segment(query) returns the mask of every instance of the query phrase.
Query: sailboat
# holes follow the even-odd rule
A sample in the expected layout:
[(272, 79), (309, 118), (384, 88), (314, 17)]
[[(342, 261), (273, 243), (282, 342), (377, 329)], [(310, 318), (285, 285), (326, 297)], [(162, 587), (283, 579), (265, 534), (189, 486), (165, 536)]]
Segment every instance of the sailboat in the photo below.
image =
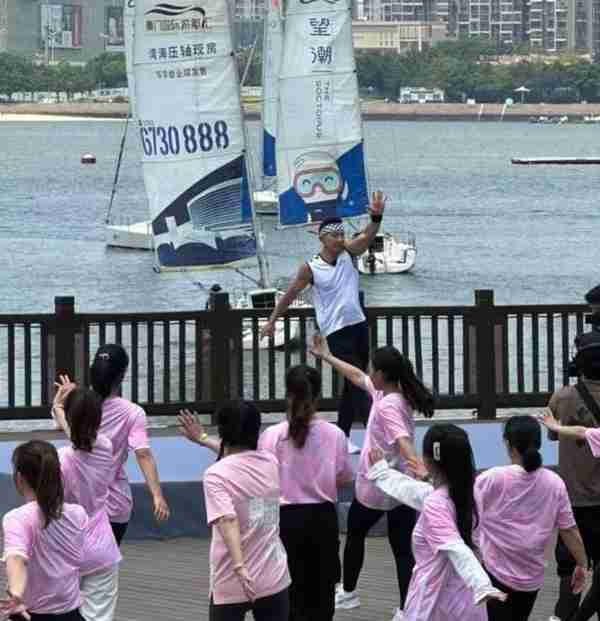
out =
[[(276, 154), (276, 166), (280, 227), (311, 225), (333, 216), (351, 220), (366, 213), (369, 203), (361, 111), (352, 36), (352, 0), (285, 0), (283, 57), (279, 73)], [(360, 273), (397, 273), (411, 269), (416, 262), (416, 244), (412, 234), (404, 241), (400, 241), (390, 234), (382, 232), (375, 239), (368, 252), (357, 259)]]

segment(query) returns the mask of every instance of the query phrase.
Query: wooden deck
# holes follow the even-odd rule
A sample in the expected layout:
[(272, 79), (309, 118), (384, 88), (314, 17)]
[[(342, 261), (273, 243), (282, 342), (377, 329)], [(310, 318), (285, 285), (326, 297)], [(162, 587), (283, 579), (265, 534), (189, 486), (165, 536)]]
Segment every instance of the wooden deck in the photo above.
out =
[[(204, 539), (179, 539), (162, 542), (124, 543), (119, 602), (116, 621), (162, 621), (173, 619), (180, 621), (208, 621), (208, 553), (209, 541)], [(398, 605), (395, 567), (387, 539), (376, 537), (367, 539), (366, 561), (359, 584), (361, 607), (351, 611), (339, 611), (335, 618), (344, 621), (390, 621), (394, 607)], [(558, 591), (558, 581), (555, 574), (553, 561), (549, 559), (545, 586), (538, 597), (531, 621), (546, 621), (551, 614)]]

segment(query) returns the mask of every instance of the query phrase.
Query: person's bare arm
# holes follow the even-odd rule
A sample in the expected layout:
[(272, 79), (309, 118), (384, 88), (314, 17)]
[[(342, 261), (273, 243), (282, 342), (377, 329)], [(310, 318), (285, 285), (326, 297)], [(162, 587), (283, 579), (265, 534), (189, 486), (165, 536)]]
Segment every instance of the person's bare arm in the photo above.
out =
[(262, 328), (260, 332), (260, 338), (273, 335), (275, 323), (280, 316), (285, 313), (288, 308), (303, 290), (312, 283), (312, 272), (308, 264), (304, 263), (300, 268), (296, 276), (289, 286), (285, 294), (279, 300), (271, 314), (267, 323)]
[(157, 466), (152, 452), (150, 448), (142, 448), (135, 451), (135, 455), (139, 466), (142, 472), (153, 499), (154, 509), (154, 513), (156, 520), (160, 522), (169, 518), (170, 510), (162, 492)]
[(240, 582), (243, 589), (250, 602), (254, 600), (256, 595), (255, 589), (244, 562), (241, 541), (241, 536), (239, 523), (237, 518), (226, 516), (217, 521), (216, 525), (219, 530), (227, 548), (233, 563), (233, 569)]
[[(376, 222), (372, 219), (362, 232), (352, 239), (347, 241), (345, 245), (348, 252), (353, 255), (360, 255), (367, 251), (369, 247), (372, 243), (381, 226), (381, 220)], [(382, 217), (385, 209), (385, 204), (387, 199), (382, 192), (373, 192), (372, 204), (368, 211), (373, 218), (377, 219)]]
[(317, 358), (319, 358), (331, 365), (336, 371), (355, 385), (365, 390), (365, 380), (366, 374), (358, 367), (356, 367), (332, 355), (329, 349), (326, 338), (316, 334), (313, 338), (313, 342), (310, 348), (310, 353)]
[(554, 416), (552, 412), (548, 407), (543, 413), (538, 416), (538, 418), (543, 425), (547, 428), (549, 432), (553, 432), (557, 436), (564, 439), (581, 440), (585, 440), (587, 428), (582, 426), (566, 426), (561, 424)]
[(568, 529), (560, 529), (559, 534), (563, 542), (575, 560), (577, 564), (573, 573), (571, 583), (573, 593), (579, 593), (584, 589), (587, 573), (588, 562), (583, 542), (581, 536), (577, 527), (573, 527)]

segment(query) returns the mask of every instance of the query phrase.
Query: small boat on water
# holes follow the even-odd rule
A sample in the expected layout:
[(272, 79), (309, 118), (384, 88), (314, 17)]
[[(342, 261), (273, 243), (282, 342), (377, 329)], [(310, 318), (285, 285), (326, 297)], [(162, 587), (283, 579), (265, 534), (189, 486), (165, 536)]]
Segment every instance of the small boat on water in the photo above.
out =
[(416, 240), (414, 234), (408, 233), (403, 241), (388, 233), (381, 233), (376, 236), (374, 241), (369, 250), (359, 257), (358, 262), (358, 268), (361, 274), (396, 274), (410, 271), (415, 266), (417, 253)]

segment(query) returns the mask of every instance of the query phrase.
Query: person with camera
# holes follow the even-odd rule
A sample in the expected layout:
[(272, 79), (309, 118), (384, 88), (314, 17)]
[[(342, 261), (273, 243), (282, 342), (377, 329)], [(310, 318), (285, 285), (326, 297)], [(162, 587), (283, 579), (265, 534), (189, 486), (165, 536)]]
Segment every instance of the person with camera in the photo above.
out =
[(576, 385), (564, 386), (553, 394), (548, 405), (549, 410), (541, 419), (548, 429), (549, 440), (559, 441), (559, 459), (558, 470), (567, 487), (577, 525), (582, 536), (589, 561), (594, 571), (593, 583), (596, 588), (592, 588), (577, 611), (581, 595), (572, 593), (570, 581), (575, 561), (559, 537), (555, 551), (560, 584), (559, 598), (555, 607), (555, 615), (562, 620), (580, 621), (591, 617), (597, 605), (595, 601), (600, 595), (600, 572), (597, 568), (600, 561), (600, 459), (595, 458), (589, 443), (575, 434), (577, 429), (584, 428), (588, 430), (597, 428), (600, 435), (600, 311), (600, 286), (589, 291), (585, 298), (594, 314), (587, 321), (592, 324), (592, 330), (575, 338), (576, 355), (569, 368), (570, 375), (578, 378)]

